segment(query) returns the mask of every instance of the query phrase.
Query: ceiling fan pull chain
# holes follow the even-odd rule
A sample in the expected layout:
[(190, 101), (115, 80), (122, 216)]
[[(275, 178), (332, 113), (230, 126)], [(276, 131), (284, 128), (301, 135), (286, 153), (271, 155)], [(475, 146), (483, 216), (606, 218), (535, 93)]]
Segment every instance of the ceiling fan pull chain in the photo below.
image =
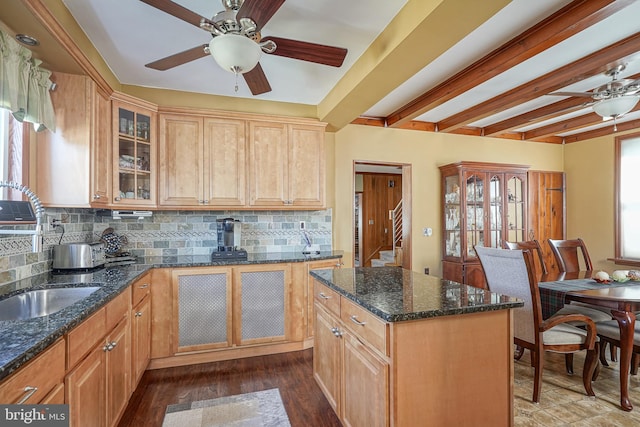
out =
[(237, 94), (238, 90), (238, 74), (237, 72), (233, 73), (235, 74), (235, 91)]

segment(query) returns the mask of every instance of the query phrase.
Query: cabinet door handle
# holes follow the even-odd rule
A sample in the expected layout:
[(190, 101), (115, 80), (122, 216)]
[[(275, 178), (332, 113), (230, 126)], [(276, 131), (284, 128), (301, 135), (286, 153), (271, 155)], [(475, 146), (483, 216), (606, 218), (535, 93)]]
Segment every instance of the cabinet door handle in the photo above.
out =
[(31, 386), (27, 386), (23, 389), (25, 394), (21, 400), (16, 403), (18, 404), (24, 404), (38, 389), (37, 387)]
[(115, 197), (114, 200), (115, 201), (117, 202), (121, 200), (121, 198), (119, 197)]
[(331, 296), (328, 296), (326, 295), (322, 292), (320, 292), (319, 295), (319, 297), (326, 300), (331, 298)]
[(135, 317), (140, 317), (142, 316), (142, 312), (139, 311), (135, 313)]
[(149, 284), (145, 283), (145, 284), (139, 286), (140, 289), (143, 289), (148, 288)]
[(110, 344), (105, 344), (103, 347), (103, 351), (106, 352), (111, 350)]
[(205, 200), (207, 199), (203, 200), (203, 204), (209, 204), (209, 200)]
[(352, 315), (350, 318), (352, 322), (360, 326), (365, 326), (366, 322), (362, 322), (358, 320), (356, 315)]
[(342, 332), (337, 327), (333, 327), (332, 329), (331, 327), (331, 332), (337, 337), (339, 338), (342, 337)]
[(111, 342), (110, 347), (109, 351), (110, 349), (110, 351), (117, 346), (117, 342), (113, 341), (114, 342)]
[(94, 194), (93, 198), (95, 199), (93, 200), (97, 200), (101, 198), (102, 197), (98, 194)]
[(345, 264), (343, 262), (339, 262), (335, 265), (338, 269), (339, 268)]

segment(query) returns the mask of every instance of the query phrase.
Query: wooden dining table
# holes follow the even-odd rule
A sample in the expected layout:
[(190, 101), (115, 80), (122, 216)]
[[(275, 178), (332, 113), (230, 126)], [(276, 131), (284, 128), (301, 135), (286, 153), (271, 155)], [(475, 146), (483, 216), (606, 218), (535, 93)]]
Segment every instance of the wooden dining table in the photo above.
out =
[(591, 270), (574, 273), (561, 273), (542, 275), (539, 284), (539, 289), (543, 311), (543, 317), (549, 317), (566, 303), (574, 301), (611, 309), (612, 316), (618, 323), (620, 330), (620, 380), (621, 408), (627, 411), (631, 411), (633, 407), (629, 398), (628, 386), (633, 348), (635, 321), (636, 317), (634, 313), (640, 311), (640, 282), (632, 281), (622, 283), (614, 282), (599, 284), (593, 279)]

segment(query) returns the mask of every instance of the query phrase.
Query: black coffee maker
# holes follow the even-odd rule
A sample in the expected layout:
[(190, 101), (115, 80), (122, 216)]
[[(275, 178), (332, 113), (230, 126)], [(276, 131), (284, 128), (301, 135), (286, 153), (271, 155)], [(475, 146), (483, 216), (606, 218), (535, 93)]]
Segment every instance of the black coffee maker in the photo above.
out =
[(247, 254), (246, 250), (240, 248), (241, 242), (241, 221), (231, 218), (216, 219), (217, 229), (217, 250), (212, 253), (212, 260), (220, 259), (247, 260)]

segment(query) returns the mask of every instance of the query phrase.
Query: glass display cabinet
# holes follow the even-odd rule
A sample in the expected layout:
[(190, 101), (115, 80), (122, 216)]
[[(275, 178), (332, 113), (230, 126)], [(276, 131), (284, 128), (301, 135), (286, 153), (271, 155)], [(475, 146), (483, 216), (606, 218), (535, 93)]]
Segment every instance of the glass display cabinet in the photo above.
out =
[(440, 167), (442, 179), (443, 219), (442, 249), (443, 253), (443, 278), (480, 287), (486, 287), (484, 275), (474, 249), (475, 245), (491, 247), (503, 247), (503, 241), (519, 241), (526, 240), (526, 217), (527, 207), (526, 194), (527, 166), (519, 165), (473, 162), (460, 162)]
[(113, 196), (113, 204), (132, 205), (155, 205), (155, 134), (155, 112), (137, 108), (129, 104), (114, 102), (114, 134), (116, 138), (114, 145), (114, 157), (115, 165)]

